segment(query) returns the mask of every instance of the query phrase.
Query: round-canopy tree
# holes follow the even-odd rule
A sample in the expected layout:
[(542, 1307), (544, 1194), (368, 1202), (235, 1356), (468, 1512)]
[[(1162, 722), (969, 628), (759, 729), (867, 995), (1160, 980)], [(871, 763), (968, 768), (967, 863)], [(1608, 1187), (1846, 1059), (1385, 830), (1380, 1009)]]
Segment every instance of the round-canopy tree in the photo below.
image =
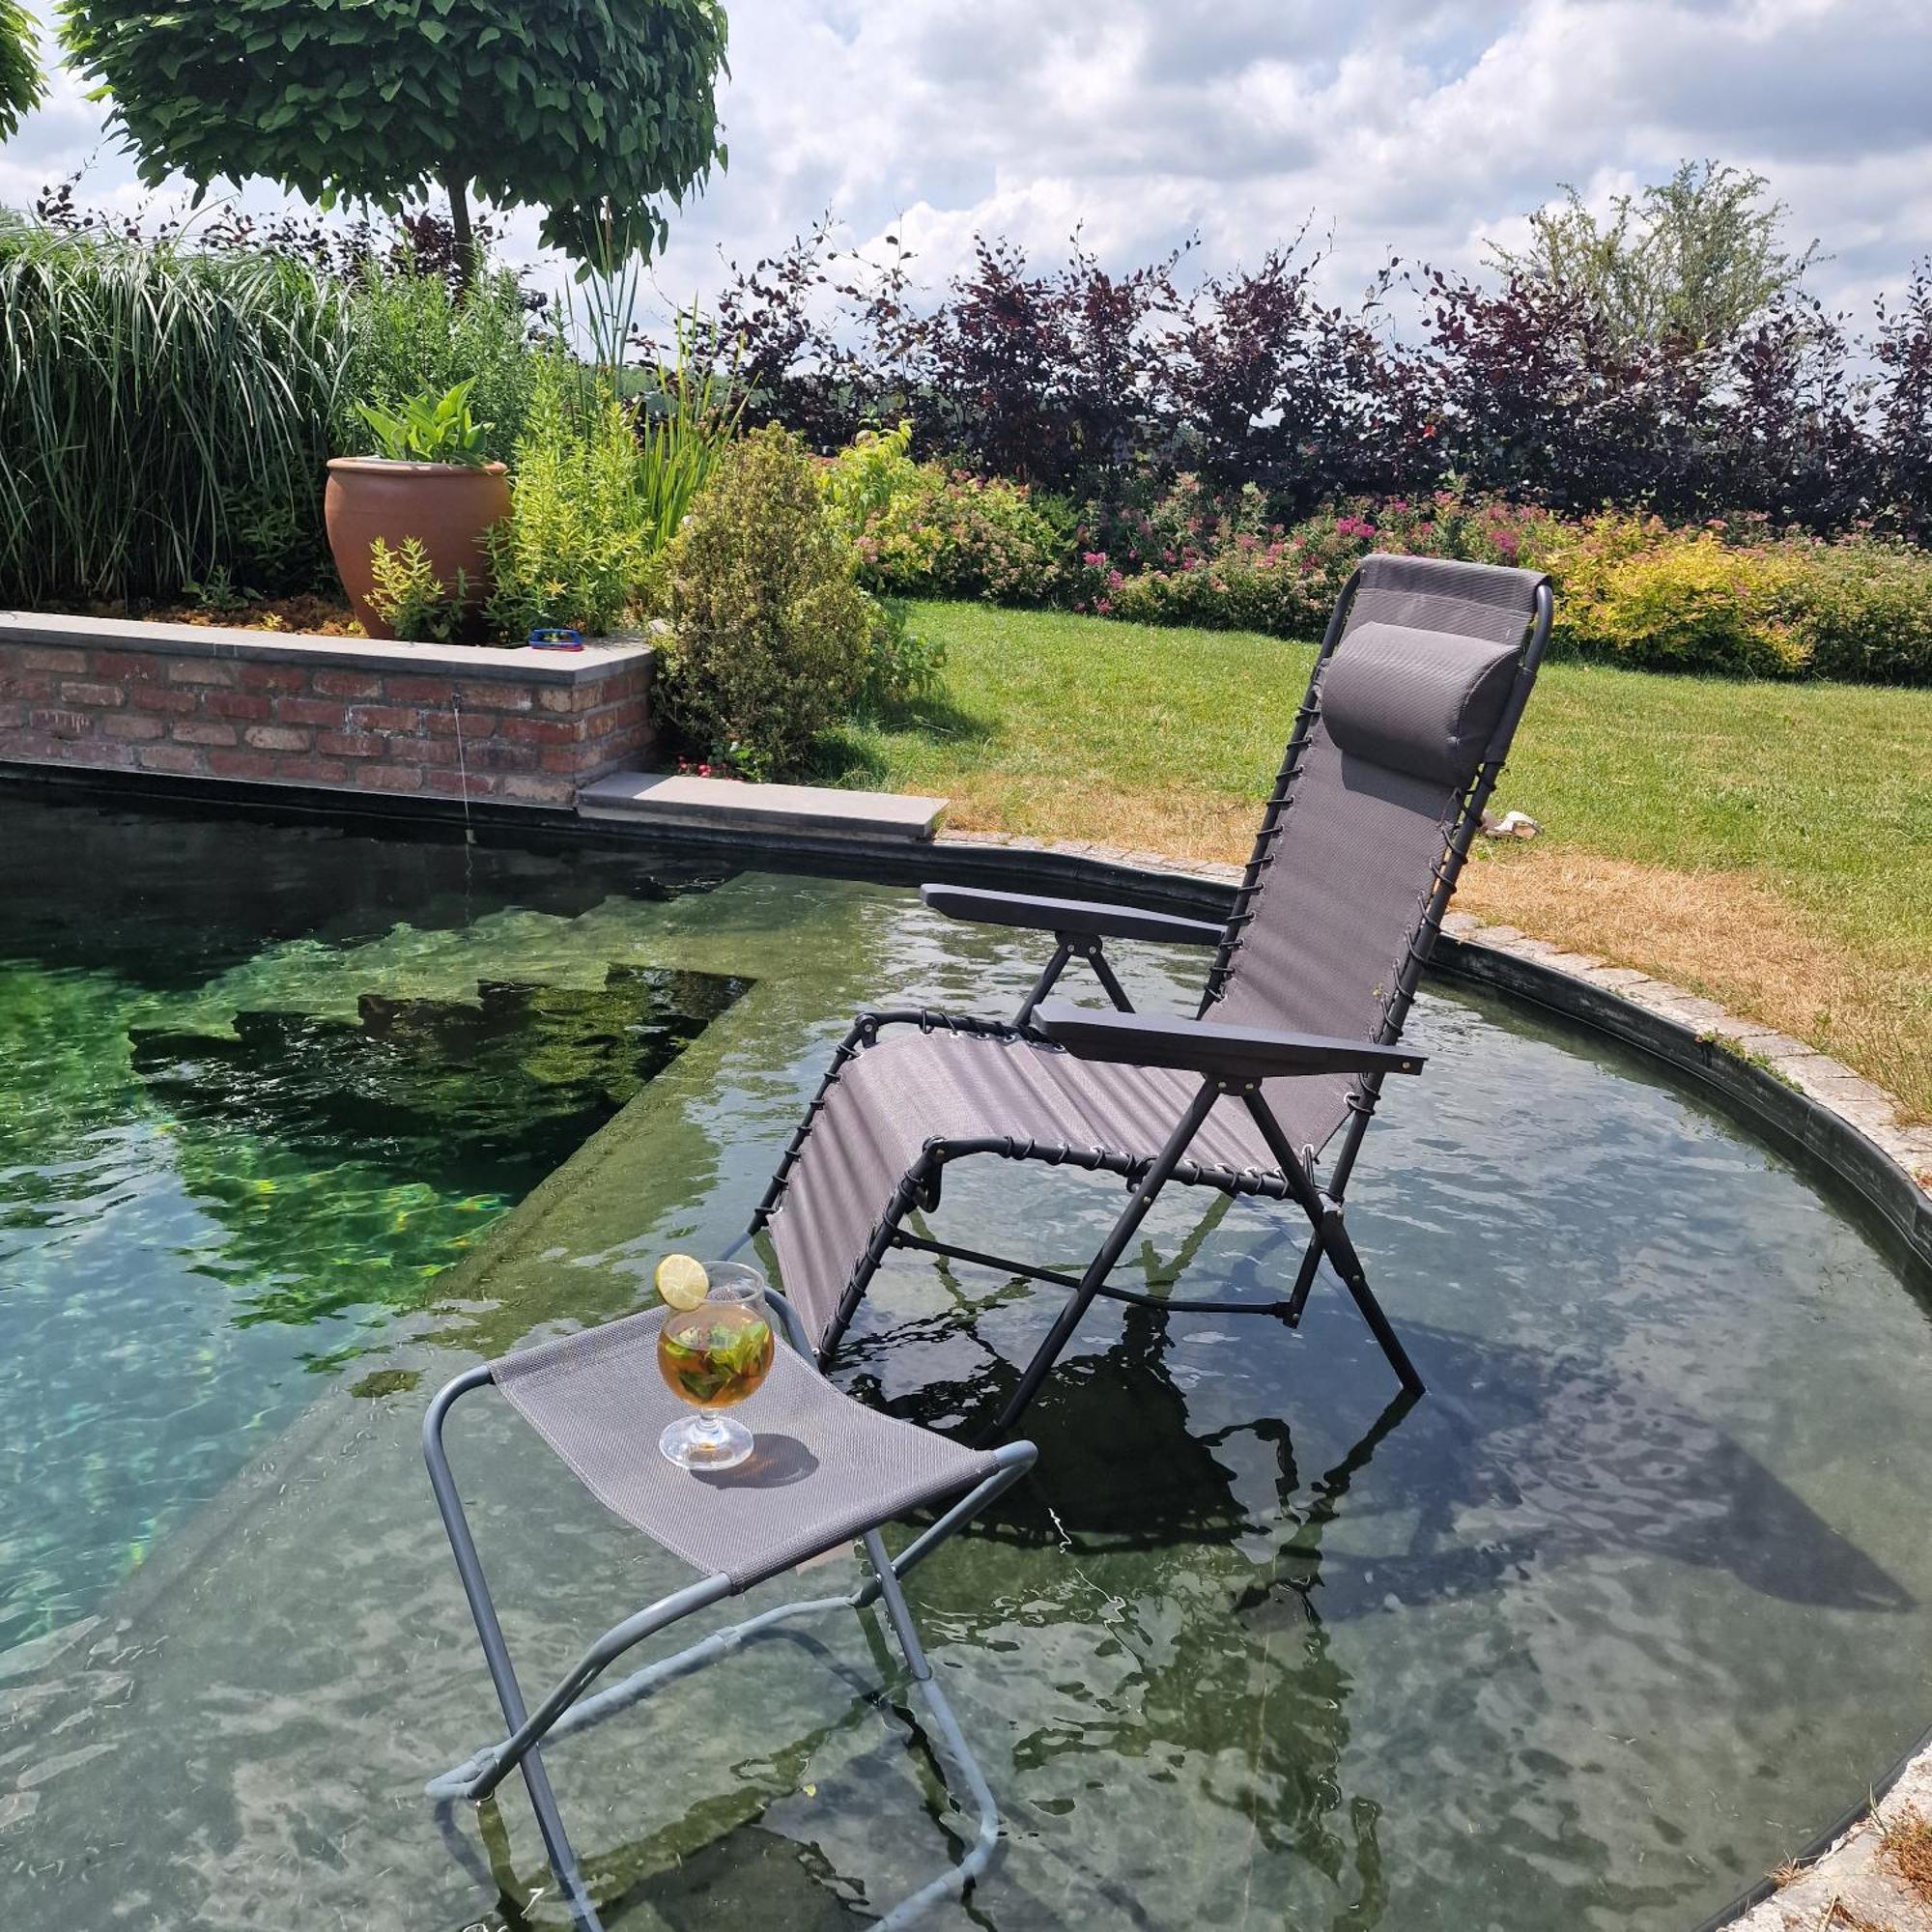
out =
[(12, 136), (23, 116), (42, 99), (45, 84), (38, 64), (35, 27), (19, 0), (0, 0), (0, 141)]
[(726, 25), (720, 0), (63, 0), (63, 36), (75, 64), (98, 82), (150, 185), (178, 170), (199, 185), (261, 176), (323, 205), (346, 196), (393, 207), (439, 185), (449, 192), (459, 243), (469, 242), (469, 197), (545, 210), (541, 240), (589, 263), (654, 251), (666, 235), (662, 199), (677, 200), (724, 157), (716, 124), (715, 88), (725, 62)]

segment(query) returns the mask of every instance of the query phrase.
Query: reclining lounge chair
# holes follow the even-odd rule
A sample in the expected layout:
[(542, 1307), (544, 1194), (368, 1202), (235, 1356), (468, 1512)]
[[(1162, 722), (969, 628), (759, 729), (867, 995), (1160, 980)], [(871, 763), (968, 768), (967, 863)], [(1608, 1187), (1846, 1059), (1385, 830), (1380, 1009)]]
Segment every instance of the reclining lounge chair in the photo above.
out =
[[(1012, 1022), (1003, 1023), (926, 1010), (864, 1012), (846, 1037), (752, 1222), (772, 1240), (787, 1295), (823, 1364), (829, 1364), (885, 1254), (896, 1247), (931, 1252), (1062, 1287), (1068, 1296), (984, 1440), (1004, 1435), (1031, 1400), (1095, 1297), (1151, 1299), (1107, 1278), (1168, 1181), (1293, 1202), (1313, 1231), (1290, 1293), (1267, 1301), (1159, 1297), (1169, 1310), (1275, 1314), (1296, 1324), (1325, 1254), (1406, 1390), (1422, 1381), (1374, 1294), (1342, 1216), (1345, 1189), (1386, 1074), (1418, 1072), (1423, 1060), (1399, 1042), (1418, 981), (1535, 679), (1553, 613), (1548, 580), (1532, 572), (1431, 559), (1371, 556), (1337, 600), (1231, 916), (1222, 926), (1116, 906), (928, 885), (926, 903), (957, 919), (1052, 933), (1052, 956)], [(1100, 1170), (1125, 1178), (1131, 1194), (1092, 1262), (1077, 1275), (954, 1245), (905, 1229), (908, 1212), (936, 1208), (947, 1165), (977, 1155)], [(1136, 1014), (1102, 950), (1106, 939), (1147, 939), (1215, 949), (1196, 1018)], [(1114, 1010), (1074, 1006), (1047, 996), (1074, 957), (1094, 970)]]

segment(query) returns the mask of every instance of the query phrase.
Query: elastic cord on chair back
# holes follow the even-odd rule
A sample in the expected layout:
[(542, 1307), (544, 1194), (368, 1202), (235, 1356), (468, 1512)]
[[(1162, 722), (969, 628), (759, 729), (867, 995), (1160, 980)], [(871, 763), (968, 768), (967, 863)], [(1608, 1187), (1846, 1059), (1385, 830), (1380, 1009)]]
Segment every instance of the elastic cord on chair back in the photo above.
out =
[[(1411, 558), (1369, 558), (1339, 641), (1316, 676), (1315, 711), (1256, 890), (1237, 910), (1238, 929), (1212, 1015), (1217, 1020), (1350, 1037), (1377, 1037), (1431, 896), (1468, 787), (1483, 762), (1506, 749), (1493, 741), (1515, 688), (1541, 577), (1536, 573)], [(1329, 1132), (1344, 1120), (1353, 1079), (1330, 1076)], [(1310, 1082), (1298, 1082), (1304, 1111)]]

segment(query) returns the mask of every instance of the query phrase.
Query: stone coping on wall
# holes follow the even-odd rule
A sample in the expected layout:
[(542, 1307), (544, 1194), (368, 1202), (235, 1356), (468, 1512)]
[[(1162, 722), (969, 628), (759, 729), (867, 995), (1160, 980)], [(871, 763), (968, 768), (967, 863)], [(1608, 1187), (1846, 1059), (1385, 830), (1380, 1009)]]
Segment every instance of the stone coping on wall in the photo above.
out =
[(611, 670), (651, 661), (652, 648), (641, 636), (586, 639), (582, 652), (402, 642), (257, 629), (0, 611), (0, 643), (89, 650), (162, 653), (170, 657), (229, 659), (266, 663), (292, 663), (382, 672), (571, 685), (610, 674)]

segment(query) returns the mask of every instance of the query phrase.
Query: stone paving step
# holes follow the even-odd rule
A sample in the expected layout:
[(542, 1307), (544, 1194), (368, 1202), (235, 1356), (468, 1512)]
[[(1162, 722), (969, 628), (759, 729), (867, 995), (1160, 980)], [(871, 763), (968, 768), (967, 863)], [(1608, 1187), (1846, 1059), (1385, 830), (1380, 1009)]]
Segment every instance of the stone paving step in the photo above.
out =
[(793, 833), (817, 838), (899, 838), (911, 844), (931, 839), (946, 810), (946, 799), (791, 784), (758, 784), (690, 775), (625, 771), (609, 776), (580, 789), (576, 806), (580, 816), (681, 830), (735, 834)]

